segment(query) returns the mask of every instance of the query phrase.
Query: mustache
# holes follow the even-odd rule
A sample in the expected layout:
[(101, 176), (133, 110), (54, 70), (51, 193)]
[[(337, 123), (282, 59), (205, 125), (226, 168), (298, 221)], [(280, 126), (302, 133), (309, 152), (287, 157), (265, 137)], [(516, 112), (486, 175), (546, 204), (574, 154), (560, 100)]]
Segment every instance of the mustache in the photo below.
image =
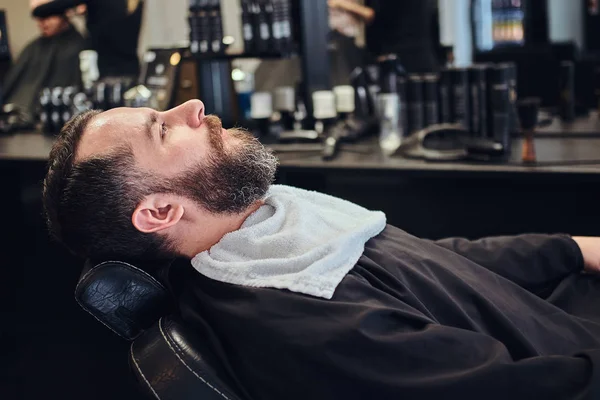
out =
[(208, 133), (209, 137), (209, 141), (212, 147), (218, 152), (223, 152), (224, 147), (222, 135), (222, 122), (220, 118), (215, 115), (207, 115), (202, 122), (207, 128)]

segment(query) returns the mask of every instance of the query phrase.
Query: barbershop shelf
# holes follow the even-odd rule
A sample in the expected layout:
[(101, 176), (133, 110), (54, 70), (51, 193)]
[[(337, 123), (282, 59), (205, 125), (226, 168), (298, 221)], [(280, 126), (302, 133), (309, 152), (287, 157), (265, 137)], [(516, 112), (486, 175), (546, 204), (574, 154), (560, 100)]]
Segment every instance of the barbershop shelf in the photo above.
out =
[(583, 138), (587, 137), (592, 138), (600, 138), (600, 116), (597, 111), (593, 111), (586, 117), (580, 117), (571, 122), (565, 122), (557, 117), (552, 117), (552, 123), (543, 127), (537, 129), (536, 133), (536, 137), (544, 137)]
[(278, 157), (280, 170), (338, 170), (386, 173), (405, 176), (409, 175), (459, 177), (520, 177), (545, 176), (550, 177), (559, 175), (572, 177), (579, 176), (600, 180), (600, 138), (581, 138), (545, 137), (536, 139), (536, 149), (539, 165), (533, 166), (523, 165), (520, 160), (522, 140), (516, 138), (513, 142), (512, 156), (508, 163), (458, 162), (430, 162), (422, 160), (399, 157), (386, 157), (378, 150), (376, 141), (353, 145), (346, 145), (342, 147), (338, 157), (330, 161), (323, 161), (320, 152), (311, 150), (308, 145), (294, 145), (299, 148), (281, 149), (282, 145), (273, 146), (274, 154)]
[(218, 61), (240, 59), (247, 59), (251, 58), (256, 59), (286, 59), (295, 57), (298, 54), (294, 53), (256, 53), (228, 54), (207, 54), (191, 53), (192, 57), (197, 60), (208, 61)]
[[(509, 163), (499, 163), (495, 164), (467, 162), (434, 162), (398, 157), (386, 157), (381, 154), (374, 139), (358, 144), (343, 144), (337, 157), (330, 161), (323, 161), (319, 148), (314, 144), (272, 145), (272, 149), (279, 160), (280, 171), (291, 170), (324, 170), (333, 171), (338, 170), (389, 173), (399, 176), (416, 175), (432, 175), (448, 177), (475, 176), (492, 178), (497, 177), (549, 177), (564, 176), (570, 179), (578, 176), (600, 182), (600, 137), (581, 137), (569, 138), (559, 137), (540, 137), (536, 139), (537, 158), (541, 165), (529, 166), (520, 163), (522, 140), (517, 138), (513, 142), (512, 157)], [(0, 163), (5, 162), (46, 162), (53, 142), (53, 137), (36, 132), (26, 132), (9, 135), (0, 135)], [(572, 165), (578, 162), (583, 165)]]

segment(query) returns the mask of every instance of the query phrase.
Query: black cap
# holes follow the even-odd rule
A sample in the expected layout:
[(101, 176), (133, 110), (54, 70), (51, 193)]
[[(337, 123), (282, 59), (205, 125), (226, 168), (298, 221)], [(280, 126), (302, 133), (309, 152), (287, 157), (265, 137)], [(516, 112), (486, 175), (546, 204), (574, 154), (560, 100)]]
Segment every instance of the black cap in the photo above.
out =
[(421, 75), (415, 74), (409, 74), (407, 82), (407, 96), (410, 101), (416, 101), (414, 102), (422, 101), (423, 95), (423, 79)]
[(524, 130), (531, 130), (537, 126), (538, 120), (538, 113), (540, 105), (540, 98), (525, 98), (517, 102), (517, 107), (521, 128)]

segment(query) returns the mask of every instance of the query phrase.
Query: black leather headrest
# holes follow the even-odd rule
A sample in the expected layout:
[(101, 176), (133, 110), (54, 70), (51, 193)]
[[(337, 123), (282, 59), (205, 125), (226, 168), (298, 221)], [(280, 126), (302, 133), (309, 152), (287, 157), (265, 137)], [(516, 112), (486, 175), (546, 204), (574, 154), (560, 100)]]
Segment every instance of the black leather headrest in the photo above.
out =
[(97, 265), (84, 272), (77, 285), (75, 292), (75, 297), (81, 307), (118, 335), (128, 340), (133, 340), (160, 318), (167, 313), (171, 305), (169, 292), (163, 285), (150, 275), (142, 270), (128, 263), (117, 261), (108, 261)]

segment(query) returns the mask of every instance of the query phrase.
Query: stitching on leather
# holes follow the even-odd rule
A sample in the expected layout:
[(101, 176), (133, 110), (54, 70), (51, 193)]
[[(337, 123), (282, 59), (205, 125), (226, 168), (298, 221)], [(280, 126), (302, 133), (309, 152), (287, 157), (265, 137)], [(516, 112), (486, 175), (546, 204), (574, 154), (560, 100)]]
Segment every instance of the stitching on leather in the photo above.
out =
[(149, 277), (151, 282), (157, 287), (161, 289), (166, 290), (164, 286), (153, 277), (144, 271), (130, 264), (120, 261), (105, 261), (95, 266), (88, 271), (78, 282), (75, 289), (75, 298), (80, 307), (84, 309), (88, 313), (94, 317), (95, 319), (120, 337), (126, 340), (131, 340), (135, 339), (138, 335), (131, 339), (127, 338), (118, 332), (102, 320), (82, 303), (79, 299), (78, 295), (79, 289), (83, 282), (87, 280), (90, 274), (98, 268), (100, 268), (108, 264), (117, 264), (127, 266), (139, 272), (143, 273), (145, 277)]
[(134, 344), (132, 343), (130, 347), (130, 352), (131, 358), (133, 361), (137, 370), (143, 379), (154, 395), (158, 400), (160, 400), (160, 398), (148, 380), (145, 376), (138, 364), (136, 360), (133, 352), (133, 348)]
[(163, 323), (163, 317), (159, 321), (159, 329), (163, 338), (172, 351), (184, 366), (206, 385), (212, 389), (226, 400), (231, 400), (227, 396), (212, 385), (190, 368), (173, 347), (164, 332), (162, 327)]

